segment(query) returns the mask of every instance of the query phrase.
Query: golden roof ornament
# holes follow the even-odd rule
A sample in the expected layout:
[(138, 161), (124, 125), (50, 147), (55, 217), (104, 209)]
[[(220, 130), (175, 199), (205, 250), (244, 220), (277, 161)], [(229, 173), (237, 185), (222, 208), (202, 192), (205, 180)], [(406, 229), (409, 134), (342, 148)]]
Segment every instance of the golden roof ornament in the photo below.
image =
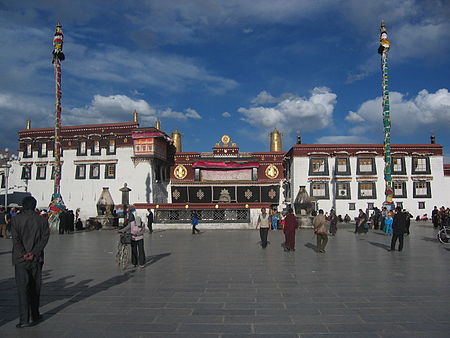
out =
[(228, 135), (223, 135), (221, 139), (221, 140), (223, 144), (223, 145), (227, 147), (229, 144), (231, 139), (230, 138)]

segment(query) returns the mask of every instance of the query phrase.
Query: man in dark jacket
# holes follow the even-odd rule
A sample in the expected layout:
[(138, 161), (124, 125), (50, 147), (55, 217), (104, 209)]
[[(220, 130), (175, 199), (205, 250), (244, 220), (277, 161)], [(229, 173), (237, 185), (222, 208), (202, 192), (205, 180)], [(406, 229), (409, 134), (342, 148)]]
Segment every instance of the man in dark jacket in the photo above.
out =
[[(15, 268), (15, 278), (18, 291), (20, 320), (16, 327), (20, 328), (32, 326), (38, 323), (41, 319), (39, 312), (40, 291), (42, 282), (42, 268), (44, 260), (44, 248), (48, 241), (50, 233), (47, 219), (39, 216), (34, 211), (36, 207), (36, 200), (31, 196), (27, 196), (22, 200), (23, 211), (12, 219), (12, 225), (11, 230), (13, 241), (12, 258), (12, 262)], [(32, 321), (30, 323), (30, 313)]]
[(148, 212), (147, 217), (147, 225), (150, 233), (154, 232), (153, 231), (152, 224), (154, 220), (154, 216), (152, 211), (150, 210), (152, 209), (147, 209)]
[(406, 214), (402, 212), (402, 208), (398, 207), (396, 209), (396, 214), (394, 215), (392, 229), (393, 227), (393, 232), (390, 251), (395, 251), (395, 248), (397, 239), (399, 240), (399, 244), (398, 251), (402, 251), (403, 248), (403, 244), (404, 234), (406, 231)]

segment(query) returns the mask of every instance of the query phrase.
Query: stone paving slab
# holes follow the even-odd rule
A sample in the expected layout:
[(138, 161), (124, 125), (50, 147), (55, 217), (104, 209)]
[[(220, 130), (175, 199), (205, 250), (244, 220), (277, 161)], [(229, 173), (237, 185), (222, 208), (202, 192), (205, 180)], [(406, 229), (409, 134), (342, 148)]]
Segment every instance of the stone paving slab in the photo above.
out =
[(15, 328), (18, 318), (14, 271), (11, 265), (11, 241), (0, 239), (0, 337), (201, 337), (214, 338), (237, 337), (323, 337), (449, 337), (450, 327), (450, 263), (450, 247), (441, 246), (435, 239), (435, 230), (427, 223), (412, 224), (412, 236), (406, 238), (404, 252), (388, 252), (390, 238), (378, 232), (371, 232), (366, 235), (354, 235), (350, 229), (339, 229), (337, 236), (330, 238), (325, 255), (315, 253), (315, 240), (310, 229), (297, 232), (297, 251), (287, 253), (282, 250), (283, 235), (281, 231), (271, 231), (269, 235), (270, 245), (264, 250), (258, 245), (259, 235), (257, 231), (243, 230), (207, 230), (199, 236), (183, 230), (159, 230), (145, 236), (147, 264), (144, 268), (121, 270), (115, 265), (114, 257), (118, 236), (113, 231), (98, 231), (77, 233), (70, 235), (52, 235), (46, 250), (41, 305), (44, 321), (35, 327), (19, 330)]

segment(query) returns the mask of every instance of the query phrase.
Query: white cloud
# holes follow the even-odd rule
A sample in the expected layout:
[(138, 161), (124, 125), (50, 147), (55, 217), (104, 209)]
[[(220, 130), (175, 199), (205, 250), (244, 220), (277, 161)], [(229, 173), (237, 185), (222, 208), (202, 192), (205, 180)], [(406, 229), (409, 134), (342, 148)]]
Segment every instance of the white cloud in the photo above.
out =
[(366, 120), (363, 117), (356, 113), (352, 111), (351, 110), (347, 116), (346, 116), (345, 120), (349, 121), (350, 122), (363, 122)]
[[(429, 128), (446, 129), (450, 128), (450, 94), (447, 88), (438, 89), (435, 93), (430, 93), (425, 89), (420, 91), (415, 98), (408, 99), (404, 94), (397, 92), (390, 92), (390, 114), (392, 122), (392, 127), (395, 133), (404, 134), (410, 134), (419, 129)], [(358, 125), (354, 132), (362, 133), (366, 132), (368, 128), (382, 128), (382, 101), (381, 96), (364, 102), (355, 113), (350, 111), (345, 120), (358, 124), (364, 121), (364, 125)]]
[(261, 91), (256, 97), (251, 100), (251, 103), (254, 104), (260, 104), (275, 103), (279, 101), (280, 100), (276, 98), (266, 91)]
[(228, 112), (223, 112), (222, 115), (223, 117), (227, 118), (231, 117), (231, 114)]
[(185, 110), (185, 113), (181, 112), (173, 111), (172, 109), (168, 108), (160, 113), (161, 117), (172, 118), (182, 120), (186, 120), (189, 118), (197, 119), (201, 119), (201, 116), (194, 110), (189, 108)]
[(111, 122), (115, 122), (132, 121), (132, 113), (135, 109), (139, 114), (140, 121), (145, 122), (153, 122), (156, 118), (156, 110), (149, 105), (145, 100), (134, 100), (125, 95), (113, 95), (109, 96), (95, 95), (89, 106), (69, 109), (62, 117), (62, 123), (71, 125), (101, 123), (106, 121)]
[(338, 135), (336, 136), (324, 136), (317, 139), (316, 142), (318, 144), (362, 144), (373, 143), (373, 141), (367, 138), (362, 136), (352, 135)]
[(254, 126), (270, 129), (275, 127), (284, 132), (288, 133), (294, 130), (308, 126), (308, 130), (311, 131), (322, 129), (328, 126), (332, 121), (332, 116), (337, 95), (331, 92), (330, 88), (322, 87), (317, 87), (313, 89), (309, 98), (304, 98), (290, 95), (286, 98), (282, 99), (279, 103), (272, 107), (263, 107), (239, 108), (238, 111), (244, 115), (243, 120)]

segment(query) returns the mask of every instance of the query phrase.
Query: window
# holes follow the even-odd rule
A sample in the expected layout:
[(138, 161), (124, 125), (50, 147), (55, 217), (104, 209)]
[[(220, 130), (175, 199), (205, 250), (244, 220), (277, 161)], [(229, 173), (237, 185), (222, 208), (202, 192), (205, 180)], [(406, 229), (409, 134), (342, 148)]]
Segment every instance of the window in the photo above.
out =
[(30, 166), (26, 165), (28, 166), (23, 166), (22, 168), (22, 172), (21, 179), (26, 180), (30, 180), (31, 178), (31, 166)]
[(258, 179), (258, 168), (252, 168), (252, 179), (253, 181), (257, 181)]
[(429, 158), (427, 157), (413, 157), (412, 160), (412, 174), (429, 174), (431, 173), (430, 169), (430, 165)]
[(310, 158), (310, 162), (309, 175), (327, 175), (329, 174), (328, 167), (328, 163), (327, 158)]
[(375, 182), (360, 182), (358, 186), (358, 198), (361, 199), (375, 199), (376, 197), (376, 191)]
[(116, 164), (106, 164), (105, 169), (105, 179), (114, 179), (116, 175)]
[(349, 199), (351, 198), (350, 189), (350, 182), (337, 182), (336, 185), (336, 199)]
[(112, 155), (116, 154), (116, 141), (114, 139), (110, 139), (109, 141), (108, 139), (108, 144), (107, 153), (108, 155)]
[(396, 205), (397, 208), (399, 208), (403, 209), (403, 202), (397, 202)]
[(405, 157), (393, 157), (392, 160), (392, 174), (405, 175), (406, 175)]
[(376, 174), (375, 159), (376, 158), (358, 158), (357, 165), (357, 173), (358, 175), (367, 174)]
[(329, 199), (329, 195), (328, 184), (327, 182), (319, 182), (315, 183), (311, 183), (311, 187), (310, 192), (311, 190), (311, 196), (315, 197), (319, 199)]
[(77, 152), (78, 157), (79, 156), (83, 156), (88, 154), (87, 153), (86, 141), (79, 141)]
[(425, 209), (425, 202), (418, 202), (418, 209)]
[(44, 142), (40, 144), (39, 147), (38, 153), (38, 157), (47, 157), (48, 154), (47, 149), (47, 144), (48, 143)]
[(85, 164), (81, 164), (76, 166), (76, 174), (75, 179), (85, 179), (86, 177), (86, 166)]
[(335, 171), (336, 175), (349, 175), (351, 174), (349, 162), (349, 158), (336, 158)]
[(370, 202), (368, 203), (367, 204), (367, 209), (369, 210), (373, 210), (374, 208), (374, 203)]
[(431, 198), (431, 187), (430, 182), (424, 182), (420, 181), (418, 182), (414, 182), (413, 185), (413, 197), (416, 198), (420, 197), (421, 198), (425, 197), (426, 198)]
[(32, 157), (32, 147), (31, 143), (26, 143), (24, 147), (23, 156), (23, 157), (28, 158)]
[(349, 203), (349, 210), (356, 210), (355, 203)]
[(37, 166), (36, 179), (39, 180), (45, 180), (46, 176), (46, 166)]
[(100, 145), (100, 141), (98, 140), (94, 140), (92, 145), (91, 154), (92, 155), (101, 155)]
[(406, 182), (393, 182), (393, 186), (394, 196), (396, 198), (405, 198), (407, 197), (406, 186)]
[(90, 179), (99, 179), (100, 177), (100, 165), (98, 164), (93, 164), (91, 165), (90, 166)]
[(200, 168), (195, 168), (194, 171), (194, 181), (200, 181)]
[(6, 184), (6, 177), (4, 173), (2, 173), (1, 176), (1, 186), (0, 186), (1, 188), (5, 188)]

